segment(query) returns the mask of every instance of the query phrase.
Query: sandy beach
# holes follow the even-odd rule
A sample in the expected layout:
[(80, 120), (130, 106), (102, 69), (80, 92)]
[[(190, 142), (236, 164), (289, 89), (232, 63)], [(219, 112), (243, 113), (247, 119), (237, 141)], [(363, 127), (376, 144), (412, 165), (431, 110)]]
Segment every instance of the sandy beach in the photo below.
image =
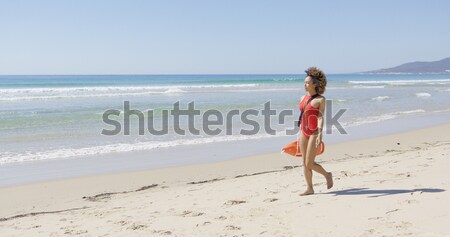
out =
[(318, 157), (317, 161), (334, 174), (334, 188), (327, 190), (324, 178), (314, 173), (315, 195), (303, 197), (298, 195), (306, 189), (300, 160), (283, 154), (275, 153), (215, 163), (145, 171), (92, 176), (1, 188), (0, 193), (0, 236), (214, 236), (449, 236), (450, 228), (447, 223), (450, 218), (449, 192), (450, 140), (450, 124), (392, 135), (337, 144), (328, 146), (324, 155)]
[[(0, 237), (36, 237), (194, 236), (361, 237), (450, 237), (450, 122), (450, 32), (446, 26), (450, 21), (450, 1), (429, 2), (423, 1), (374, 1), (361, 4), (355, 1), (51, 1), (3, 1), (0, 8)], [(305, 159), (281, 152), (299, 138)], [(314, 142), (325, 142), (325, 153), (313, 157)]]

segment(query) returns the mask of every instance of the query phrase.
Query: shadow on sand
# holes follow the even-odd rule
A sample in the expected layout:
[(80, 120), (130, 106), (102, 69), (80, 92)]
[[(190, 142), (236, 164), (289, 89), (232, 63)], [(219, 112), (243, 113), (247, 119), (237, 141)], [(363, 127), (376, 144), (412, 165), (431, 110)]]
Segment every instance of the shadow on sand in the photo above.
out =
[(330, 192), (329, 192), (325, 194), (344, 195), (368, 195), (368, 197), (378, 197), (397, 194), (412, 193), (416, 192), (425, 193), (436, 193), (446, 191), (443, 189), (423, 188), (419, 189), (397, 189), (375, 190), (371, 190), (367, 188), (353, 188), (355, 189), (350, 189), (338, 191)]

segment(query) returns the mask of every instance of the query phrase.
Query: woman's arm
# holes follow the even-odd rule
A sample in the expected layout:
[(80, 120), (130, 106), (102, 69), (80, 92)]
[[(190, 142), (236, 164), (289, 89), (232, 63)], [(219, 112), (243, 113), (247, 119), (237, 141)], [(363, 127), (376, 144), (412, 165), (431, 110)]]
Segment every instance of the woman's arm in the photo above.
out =
[[(299, 142), (300, 141), (300, 137), (301, 129), (299, 126), (299, 131), (297, 135), (297, 141)], [(306, 95), (303, 95), (300, 100), (300, 105), (303, 100), (305, 96)], [(301, 119), (300, 117), (299, 119)]]
[(316, 142), (316, 146), (317, 146), (321, 143), (322, 139), (322, 134), (324, 123), (324, 117), (326, 104), (326, 100), (325, 97), (321, 97), (319, 105), (318, 123), (318, 136)]

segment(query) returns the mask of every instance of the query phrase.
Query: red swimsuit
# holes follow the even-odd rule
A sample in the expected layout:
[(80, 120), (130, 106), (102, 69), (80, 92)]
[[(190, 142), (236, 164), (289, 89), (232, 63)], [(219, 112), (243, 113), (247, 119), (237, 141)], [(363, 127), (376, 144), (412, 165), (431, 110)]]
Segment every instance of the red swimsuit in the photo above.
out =
[[(310, 104), (309, 102), (304, 110), (301, 120), (301, 128), (300, 128), (303, 134), (309, 139), (310, 135), (314, 134), (318, 129), (318, 121), (319, 109), (312, 106), (310, 101)], [(312, 96), (308, 95), (306, 95), (300, 104), (300, 111), (303, 109), (304, 105)]]

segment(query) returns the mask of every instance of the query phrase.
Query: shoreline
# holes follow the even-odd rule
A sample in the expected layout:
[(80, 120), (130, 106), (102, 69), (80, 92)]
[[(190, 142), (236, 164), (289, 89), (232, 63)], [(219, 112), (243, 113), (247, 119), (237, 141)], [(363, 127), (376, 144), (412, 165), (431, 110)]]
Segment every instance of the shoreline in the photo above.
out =
[[(271, 220), (267, 215), (273, 211), (278, 218), (287, 218), (291, 216), (302, 219), (300, 213), (291, 213), (284, 209), (292, 204), (300, 210), (308, 212), (308, 203), (316, 203), (318, 208), (326, 201), (336, 200), (344, 206), (364, 206), (370, 196), (378, 193), (370, 190), (385, 190), (388, 194), (379, 191), (379, 195), (404, 200), (414, 199), (420, 193), (434, 200), (430, 205), (441, 205), (437, 212), (444, 220), (448, 218), (448, 206), (441, 195), (448, 197), (449, 186), (447, 173), (443, 173), (449, 163), (445, 157), (449, 156), (450, 135), (443, 132), (450, 130), (450, 124), (437, 126), (384, 136), (329, 145), (324, 155), (318, 157), (317, 161), (334, 174), (335, 186), (332, 190), (325, 190), (323, 177), (314, 176), (316, 195), (304, 198), (297, 197), (305, 186), (299, 159), (276, 153), (271, 153), (232, 160), (152, 170), (107, 174), (57, 180), (0, 188), (0, 201), (2, 205), (0, 216), (0, 226), (11, 235), (36, 235), (38, 230), (48, 237), (52, 223), (61, 226), (62, 230), (52, 230), (61, 235), (69, 224), (57, 220), (62, 219), (71, 219), (76, 223), (83, 223), (84, 218), (96, 222), (95, 213), (99, 212), (112, 222), (97, 224), (120, 230), (105, 233), (121, 233), (125, 235), (148, 233), (158, 235), (165, 233), (148, 232), (148, 228), (133, 230), (133, 226), (123, 224), (128, 228), (121, 228), (116, 215), (108, 215), (118, 205), (131, 216), (137, 213), (142, 216), (141, 208), (153, 217), (137, 218), (135, 222), (145, 222), (150, 218), (150, 222), (176, 235), (191, 235), (197, 233), (217, 235), (221, 232), (239, 234), (295, 235), (299, 233), (313, 234), (290, 225), (283, 233), (279, 227), (265, 222)], [(241, 229), (223, 226), (205, 225), (205, 232), (197, 232), (158, 222), (158, 216), (166, 218), (176, 212), (182, 216), (184, 211), (190, 212), (184, 216), (191, 216), (195, 209), (199, 213), (207, 213), (209, 205), (219, 211), (234, 213), (235, 217), (227, 217), (226, 223)], [(267, 226), (273, 226), (257, 233), (258, 228), (239, 225), (240, 221), (251, 226), (247, 217), (236, 217), (242, 211), (238, 202), (239, 194), (245, 203), (253, 203), (261, 198), (260, 203), (251, 209), (260, 208), (266, 217), (258, 220)], [(394, 204), (385, 205), (392, 201), (387, 197), (383, 202), (374, 206), (383, 210), (387, 207), (392, 208), (384, 212), (399, 212)], [(101, 235), (101, 231), (81, 224), (76, 228), (87, 229), (86, 235)], [(281, 205), (282, 213), (271, 209), (271, 203)], [(449, 235), (450, 229), (441, 227), (442, 236)], [(148, 203), (146, 199), (161, 206), (165, 211)], [(375, 213), (374, 207), (367, 207), (366, 213)], [(360, 236), (352, 232), (339, 232), (352, 236)], [(218, 221), (213, 218), (203, 222), (214, 223)], [(222, 196), (230, 198), (231, 202), (227, 204), (227, 200), (222, 200)], [(260, 194), (269, 189), (276, 193)], [(192, 222), (186, 221), (179, 224), (189, 226)], [(199, 218), (204, 220), (209, 214), (202, 214)], [(219, 206), (215, 206), (217, 199), (221, 200)], [(148, 206), (138, 208), (138, 203)], [(398, 218), (414, 218), (407, 215)], [(337, 215), (333, 223), (339, 223)], [(174, 217), (169, 220), (183, 221)], [(435, 163), (427, 164), (429, 158)], [(369, 222), (360, 220), (366, 226)], [(313, 223), (319, 225), (319, 219)], [(333, 208), (328, 203), (326, 208)], [(418, 175), (424, 172), (429, 175)], [(39, 227), (31, 228), (39, 223)], [(153, 213), (157, 208), (159, 213)]]
[[(95, 157), (90, 156), (57, 160), (52, 159), (14, 164), (7, 164), (0, 167), (0, 172), (3, 176), (0, 180), (0, 188), (29, 184), (82, 177), (162, 169), (213, 163), (272, 153), (280, 150), (282, 146), (292, 141), (294, 136), (283, 136), (281, 137), (268, 138), (240, 141), (232, 141), (192, 145), (170, 148), (99, 155)], [(343, 135), (336, 132), (332, 134), (325, 134), (324, 140), (327, 145), (331, 145), (353, 141), (363, 140), (421, 129), (431, 128), (445, 124), (450, 120), (450, 113), (446, 113), (437, 117), (421, 115), (403, 119), (386, 120), (381, 123), (373, 123), (347, 128), (349, 135)]]

